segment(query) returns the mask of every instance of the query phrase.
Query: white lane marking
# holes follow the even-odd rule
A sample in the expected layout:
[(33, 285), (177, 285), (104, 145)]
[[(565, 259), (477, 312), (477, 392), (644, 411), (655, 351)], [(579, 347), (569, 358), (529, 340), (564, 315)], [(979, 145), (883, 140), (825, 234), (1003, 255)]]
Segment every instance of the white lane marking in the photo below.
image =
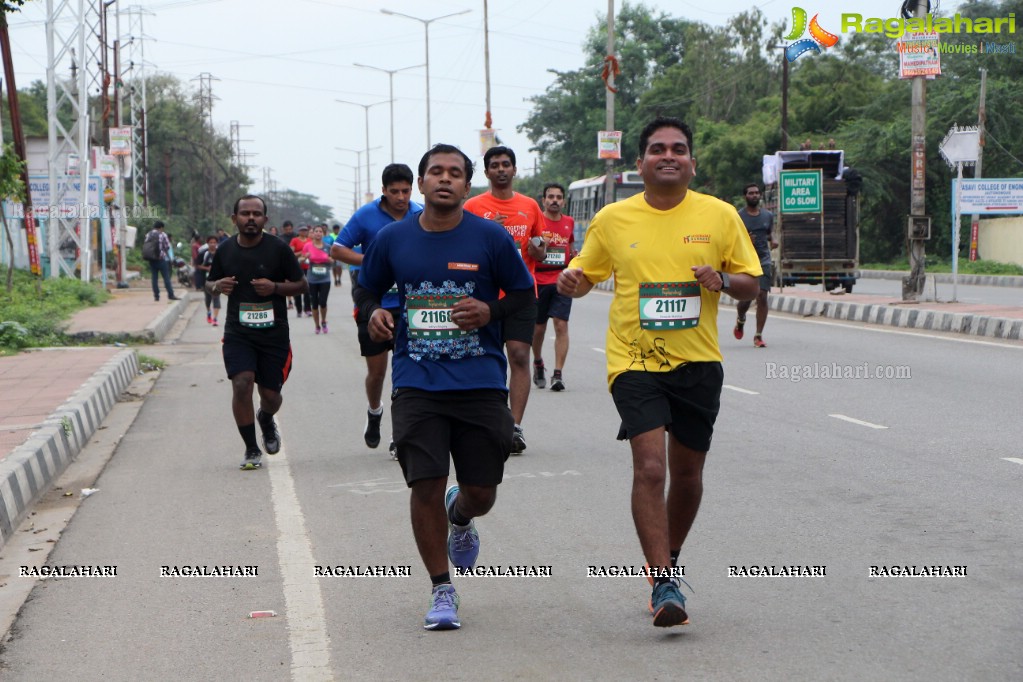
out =
[[(1019, 350), (1023, 350), (1023, 345), (1017, 345), (950, 336), (941, 336), (920, 331), (880, 328), (875, 323), (851, 320), (842, 322), (826, 321), (822, 319), (790, 317), (791, 313), (779, 314), (778, 319), (790, 322), (815, 324), (847, 328), (854, 326), (858, 329), (878, 333), (902, 335), (963, 343), (980, 345)], [(959, 332), (946, 332), (955, 335)]]
[(278, 532), (277, 551), (286, 602), (286, 612), (292, 661), (291, 680), (333, 680), (330, 661), (330, 645), (320, 587), (314, 576), (314, 561), (310, 541), (283, 445), (278, 455), (265, 455), (270, 480), (272, 500)]
[(827, 416), (851, 423), (875, 429), (888, 429), (889, 427), (864, 421), (840, 414), (831, 414)]
[(722, 388), (727, 389), (741, 393), (749, 395), (759, 395), (759, 392), (754, 391), (746, 389), (731, 385), (723, 385)]
[(591, 349), (595, 351), (604, 354), (606, 354), (606, 350), (601, 348), (593, 348)]
[(1005, 457), (1004, 460), (1022, 465), (1023, 465), (1023, 459), (1019, 458), (1009, 457)]

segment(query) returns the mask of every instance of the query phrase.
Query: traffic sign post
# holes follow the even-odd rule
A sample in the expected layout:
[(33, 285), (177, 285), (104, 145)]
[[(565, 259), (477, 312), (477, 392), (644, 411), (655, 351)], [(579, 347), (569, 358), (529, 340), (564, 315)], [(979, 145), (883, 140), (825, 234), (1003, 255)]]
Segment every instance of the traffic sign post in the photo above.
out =
[(779, 172), (779, 211), (782, 215), (804, 213), (818, 213), (820, 229), (821, 268), (820, 272), (822, 291), (826, 291), (825, 264), (825, 240), (823, 213), (822, 180), (822, 169), (791, 171), (784, 170)]

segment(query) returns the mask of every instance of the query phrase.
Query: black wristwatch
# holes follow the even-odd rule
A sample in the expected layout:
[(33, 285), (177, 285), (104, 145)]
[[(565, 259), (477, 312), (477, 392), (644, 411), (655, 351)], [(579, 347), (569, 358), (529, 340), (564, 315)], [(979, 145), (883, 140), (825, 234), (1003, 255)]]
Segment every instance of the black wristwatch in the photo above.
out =
[(722, 280), (721, 291), (727, 290), (730, 286), (730, 279), (729, 274), (724, 272), (718, 271), (718, 273)]

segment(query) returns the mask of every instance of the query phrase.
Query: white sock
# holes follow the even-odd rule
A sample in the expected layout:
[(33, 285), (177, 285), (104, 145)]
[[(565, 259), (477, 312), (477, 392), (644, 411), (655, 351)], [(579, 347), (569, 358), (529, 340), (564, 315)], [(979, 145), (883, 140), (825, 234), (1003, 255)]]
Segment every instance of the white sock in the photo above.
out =
[(380, 407), (376, 409), (368, 408), (368, 412), (373, 415), (376, 416), (381, 415), (383, 411), (383, 406), (381, 405)]

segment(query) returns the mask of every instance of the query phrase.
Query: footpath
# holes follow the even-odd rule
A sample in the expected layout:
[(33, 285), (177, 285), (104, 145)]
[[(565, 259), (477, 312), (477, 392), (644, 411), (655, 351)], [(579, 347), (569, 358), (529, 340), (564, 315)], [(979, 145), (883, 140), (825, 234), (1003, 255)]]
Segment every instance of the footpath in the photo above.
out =
[[(148, 288), (115, 290), (107, 304), (78, 312), (70, 321), (66, 331), (77, 338), (106, 340), (110, 345), (31, 350), (0, 359), (0, 546), (1, 550), (38, 498), (45, 492), (90, 439), (139, 371), (138, 353), (126, 345), (161, 341), (184, 312), (189, 299), (155, 302)], [(809, 317), (815, 316), (912, 329), (964, 334), (995, 339), (1019, 340), (1023, 331), (1023, 291), (1020, 307), (977, 304), (930, 302), (909, 305), (885, 296), (862, 294), (835, 295), (802, 289), (772, 290), (769, 303), (773, 311)], [(1023, 278), (1005, 278), (1019, 282), (999, 282), (1009, 286), (1023, 286)], [(614, 285), (606, 281), (597, 287), (609, 291)], [(722, 302), (735, 305), (729, 297), (723, 296)]]

